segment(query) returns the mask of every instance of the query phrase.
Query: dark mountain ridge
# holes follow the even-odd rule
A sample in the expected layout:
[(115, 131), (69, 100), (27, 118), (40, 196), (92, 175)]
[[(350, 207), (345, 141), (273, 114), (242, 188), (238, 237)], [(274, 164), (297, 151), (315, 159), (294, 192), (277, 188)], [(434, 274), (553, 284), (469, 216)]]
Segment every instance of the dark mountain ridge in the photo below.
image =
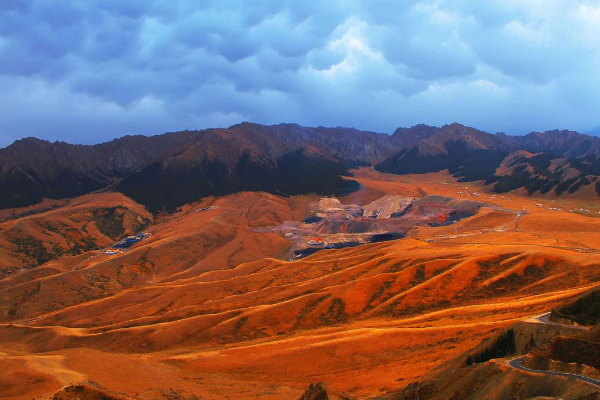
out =
[(92, 146), (82, 145), (73, 145), (62, 142), (53, 143), (33, 138), (18, 140), (10, 146), (0, 150), (0, 192), (4, 194), (0, 199), (0, 208), (27, 206), (39, 202), (43, 197), (54, 198), (73, 197), (103, 188), (153, 162), (161, 160), (180, 151), (183, 145), (198, 136), (201, 132), (180, 132), (151, 137), (139, 136), (128, 136), (108, 142)]
[[(226, 194), (244, 190), (259, 190), (288, 195), (309, 193), (330, 194), (346, 193), (356, 188), (356, 184), (341, 178), (350, 175), (350, 169), (362, 165), (374, 165), (381, 171), (401, 174), (431, 172), (447, 169), (462, 180), (484, 180), (500, 192), (525, 187), (532, 193), (541, 188), (561, 188), (562, 192), (592, 184), (600, 171), (600, 138), (569, 131), (534, 132), (524, 136), (510, 136), (503, 134), (491, 134), (455, 123), (438, 128), (421, 124), (408, 128), (399, 128), (391, 135), (347, 128), (305, 127), (294, 124), (283, 124), (268, 126), (244, 122), (227, 128), (177, 132), (154, 136), (128, 136), (98, 145), (73, 145), (62, 142), (53, 143), (33, 138), (20, 139), (0, 152), (0, 208), (18, 207), (36, 204), (45, 197), (58, 198), (72, 197), (109, 187), (113, 187), (154, 210), (171, 209), (204, 196)], [(532, 158), (514, 157), (514, 153), (524, 150), (550, 161), (543, 167), (530, 168)], [(498, 173), (509, 155), (514, 164), (503, 173)]]
[(0, 199), (0, 208), (27, 206), (39, 202), (43, 197), (56, 198), (72, 197), (104, 188), (117, 183), (117, 189), (155, 210), (165, 207), (170, 209), (203, 196), (214, 194), (224, 194), (242, 190), (263, 190), (284, 194), (316, 193), (327, 194), (345, 193), (355, 187), (354, 183), (344, 181), (340, 176), (349, 174), (349, 168), (373, 162), (388, 156), (396, 148), (394, 136), (345, 128), (307, 128), (292, 124), (270, 126), (242, 123), (229, 128), (179, 132), (150, 137), (140, 136), (129, 136), (93, 146), (73, 145), (62, 142), (52, 143), (32, 138), (23, 139), (0, 151), (0, 192), (7, 194)]
[[(483, 180), (487, 184), (492, 185), (492, 191), (503, 192), (525, 188), (530, 195), (536, 192), (543, 194), (552, 191), (557, 195), (576, 192), (581, 188), (596, 182), (600, 171), (600, 139), (575, 132), (554, 130), (542, 133), (535, 132), (522, 136), (510, 136), (500, 133), (495, 135), (457, 124), (451, 124), (443, 127), (436, 133), (412, 146), (407, 147), (377, 164), (375, 168), (380, 171), (399, 174), (435, 172), (446, 169), (456, 177), (463, 181)], [(600, 193), (600, 187), (596, 186), (596, 192)], [(530, 156), (523, 156), (523, 151)]]

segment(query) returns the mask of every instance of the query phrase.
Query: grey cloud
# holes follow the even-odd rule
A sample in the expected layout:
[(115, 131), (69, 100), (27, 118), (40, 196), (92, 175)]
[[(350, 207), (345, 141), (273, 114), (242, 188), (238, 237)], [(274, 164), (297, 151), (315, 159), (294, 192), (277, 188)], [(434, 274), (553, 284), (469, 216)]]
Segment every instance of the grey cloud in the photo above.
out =
[(326, 49), (322, 48), (311, 51), (308, 56), (308, 61), (311, 67), (317, 70), (325, 70), (329, 69), (334, 65), (338, 64), (342, 62), (345, 56), (344, 52), (337, 51), (333, 51)]
[(548, 0), (541, 10), (536, 2), (457, 0), (397, 1), (393, 0), (300, 2), (293, 0), (242, 1), (146, 0), (127, 1), (113, 0), (4, 0), (0, 6), (0, 147), (16, 137), (34, 135), (64, 140), (96, 142), (128, 133), (158, 133), (162, 130), (206, 127), (246, 119), (262, 123), (295, 122), (311, 125), (351, 125), (359, 128), (391, 131), (397, 126), (421, 122), (441, 124), (458, 120), (484, 129), (517, 132), (554, 127), (587, 129), (600, 124), (595, 107), (599, 99), (600, 78), (597, 73), (600, 43), (589, 30), (600, 25), (593, 12), (582, 13), (580, 7), (594, 5), (578, 0), (568, 3)]

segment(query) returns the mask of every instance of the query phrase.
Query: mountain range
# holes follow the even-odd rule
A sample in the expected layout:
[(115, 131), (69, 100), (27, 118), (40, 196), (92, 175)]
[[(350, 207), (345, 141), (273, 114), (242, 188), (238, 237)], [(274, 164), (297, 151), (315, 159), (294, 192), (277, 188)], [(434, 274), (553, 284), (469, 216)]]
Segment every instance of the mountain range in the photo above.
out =
[(418, 125), (408, 128), (399, 128), (391, 135), (345, 128), (312, 128), (291, 124), (267, 126), (243, 122), (229, 128), (177, 132), (154, 136), (128, 136), (105, 143), (89, 146), (45, 141), (33, 138), (21, 139), (0, 151), (0, 192), (10, 194), (0, 197), (0, 208), (20, 207), (36, 204), (44, 198), (58, 199), (77, 196), (99, 190), (117, 190), (146, 206), (153, 212), (164, 210), (171, 211), (182, 205), (210, 195), (224, 195), (241, 191), (262, 191), (285, 195), (315, 193), (325, 195), (341, 195), (357, 190), (356, 182), (344, 178), (352, 175), (353, 167), (372, 165), (379, 171), (397, 174), (425, 173), (445, 170), (464, 181), (483, 180), (494, 192), (525, 191), (529, 194), (574, 194), (590, 195), (600, 191), (600, 138), (571, 131), (533, 132), (523, 136), (510, 136), (502, 133), (492, 134), (455, 123), (441, 127)]

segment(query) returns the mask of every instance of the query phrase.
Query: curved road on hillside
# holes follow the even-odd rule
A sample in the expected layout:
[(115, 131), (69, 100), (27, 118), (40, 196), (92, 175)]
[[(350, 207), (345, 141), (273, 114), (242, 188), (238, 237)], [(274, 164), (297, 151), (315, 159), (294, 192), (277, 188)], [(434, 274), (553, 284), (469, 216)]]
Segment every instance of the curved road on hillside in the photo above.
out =
[(549, 313), (542, 314), (538, 316), (527, 319), (525, 322), (536, 322), (548, 325), (563, 327), (569, 329), (581, 330), (583, 331), (592, 329), (589, 326), (573, 325), (564, 324), (556, 322), (551, 321), (550, 319), (552, 312), (547, 312)]
[(600, 388), (600, 380), (595, 379), (582, 375), (575, 374), (562, 372), (548, 371), (536, 370), (525, 367), (524, 368), (521, 364), (525, 357), (519, 357), (509, 361), (508, 364), (512, 368), (523, 371), (538, 374), (559, 376), (577, 379), (590, 384), (596, 386)]
[[(521, 365), (525, 357), (521, 356), (509, 361), (508, 365), (513, 368), (522, 371), (538, 374), (560, 376), (577, 379), (595, 386), (600, 387), (600, 380), (581, 375), (569, 373), (553, 371), (534, 370)], [(541, 323), (546, 325), (550, 325), (582, 330), (587, 330), (592, 329), (589, 327), (557, 323), (550, 320), (551, 312), (550, 312), (527, 319), (530, 321), (528, 322)]]

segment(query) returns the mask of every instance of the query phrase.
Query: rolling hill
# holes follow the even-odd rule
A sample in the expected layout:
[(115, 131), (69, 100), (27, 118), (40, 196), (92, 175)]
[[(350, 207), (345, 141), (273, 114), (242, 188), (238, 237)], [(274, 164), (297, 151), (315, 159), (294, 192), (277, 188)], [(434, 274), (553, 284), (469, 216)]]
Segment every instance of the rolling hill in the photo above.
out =
[[(520, 196), (479, 198), (477, 211), (451, 224), (415, 224), (404, 239), (339, 249), (327, 249), (292, 263), (281, 259), (292, 244), (285, 234), (256, 229), (305, 221), (319, 195), (283, 197), (263, 192), (242, 192), (187, 204), (171, 215), (160, 214), (148, 229), (153, 236), (114, 256), (91, 250), (76, 256), (62, 256), (32, 269), (9, 274), (0, 280), (0, 364), (11, 371), (0, 379), (7, 398), (19, 399), (57, 393), (66, 398), (81, 381), (86, 393), (109, 393), (138, 400), (173, 391), (172, 398), (226, 398), (299, 399), (302, 395), (322, 396), (324, 391), (340, 398), (385, 398), (409, 389), (439, 372), (479, 370), (472, 379), (481, 379), (489, 373), (521, 379), (519, 373), (484, 363), (464, 370), (464, 359), (476, 347), (489, 341), (523, 319), (558, 307), (595, 286), (600, 279), (597, 243), (598, 218), (534, 207), (538, 200)], [(447, 174), (394, 176), (363, 168), (353, 171), (361, 189), (338, 199), (321, 201), (333, 208), (352, 203), (390, 214), (400, 205), (395, 197), (419, 199), (407, 215), (436, 215), (431, 200), (455, 195), (454, 204), (472, 204), (477, 185), (468, 190)], [(119, 193), (95, 193), (74, 200), (48, 211), (5, 221), (0, 227), (21, 222), (70, 218), (75, 213), (89, 213), (99, 203), (125, 201)], [(129, 210), (143, 210), (142, 206), (128, 199)], [(310, 382), (324, 382), (324, 386), (305, 391)], [(575, 385), (570, 389), (583, 395), (586, 391)], [(532, 381), (522, 388), (539, 387)]]

